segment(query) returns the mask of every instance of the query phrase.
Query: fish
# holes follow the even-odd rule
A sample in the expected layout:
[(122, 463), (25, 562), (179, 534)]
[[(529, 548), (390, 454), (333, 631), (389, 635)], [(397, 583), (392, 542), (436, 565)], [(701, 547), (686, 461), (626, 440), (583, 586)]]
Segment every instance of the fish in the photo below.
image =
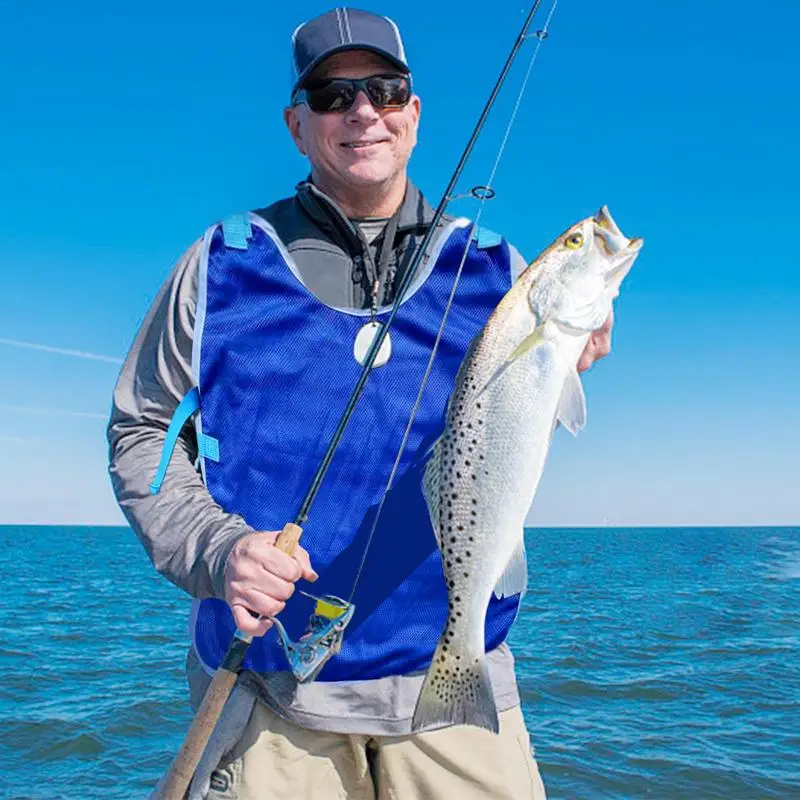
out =
[(499, 733), (499, 723), (485, 655), (485, 619), (492, 592), (499, 598), (525, 594), (527, 586), (527, 567), (523, 536), (524, 521), (536, 493), (555, 430), (559, 424), (576, 436), (586, 423), (586, 400), (576, 366), (592, 332), (602, 327), (611, 313), (614, 299), (643, 245), (642, 238), (626, 239), (604, 205), (595, 215), (579, 221), (557, 238), (516, 280), (472, 342), (460, 366), (448, 404), (443, 433), (433, 447), (421, 483), (440, 550), (449, 603), (447, 620), (421, 687), (410, 728), (414, 731), (463, 723)]

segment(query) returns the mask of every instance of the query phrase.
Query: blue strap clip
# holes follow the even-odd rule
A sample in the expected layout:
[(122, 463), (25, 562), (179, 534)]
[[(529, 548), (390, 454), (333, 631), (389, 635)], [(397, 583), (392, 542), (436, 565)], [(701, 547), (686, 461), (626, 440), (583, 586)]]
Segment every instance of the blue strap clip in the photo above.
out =
[(248, 246), (248, 241), (252, 236), (252, 229), (248, 212), (241, 212), (233, 215), (222, 221), (222, 229), (225, 247), (242, 250), (247, 250)]
[(473, 237), (477, 243), (477, 248), (481, 250), (490, 248), (499, 245), (502, 241), (502, 236), (486, 228), (478, 227), (475, 231)]
[[(200, 396), (198, 387), (194, 387), (183, 398), (177, 408), (170, 422), (162, 450), (160, 462), (154, 479), (150, 486), (150, 494), (158, 494), (162, 485), (179, 435), (184, 425), (200, 408)], [(213, 437), (202, 434), (198, 437), (199, 456), (215, 461), (219, 461), (219, 441)]]

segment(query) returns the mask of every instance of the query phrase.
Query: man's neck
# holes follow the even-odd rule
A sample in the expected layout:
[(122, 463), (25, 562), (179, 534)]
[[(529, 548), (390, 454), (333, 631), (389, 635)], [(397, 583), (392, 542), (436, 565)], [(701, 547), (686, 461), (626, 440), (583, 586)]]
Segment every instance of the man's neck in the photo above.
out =
[(395, 214), (402, 204), (406, 190), (406, 175), (401, 176), (389, 186), (374, 187), (370, 189), (357, 188), (341, 185), (333, 185), (322, 176), (313, 174), (314, 185), (335, 202), (344, 214), (349, 218), (365, 219), (374, 218), (388, 218)]

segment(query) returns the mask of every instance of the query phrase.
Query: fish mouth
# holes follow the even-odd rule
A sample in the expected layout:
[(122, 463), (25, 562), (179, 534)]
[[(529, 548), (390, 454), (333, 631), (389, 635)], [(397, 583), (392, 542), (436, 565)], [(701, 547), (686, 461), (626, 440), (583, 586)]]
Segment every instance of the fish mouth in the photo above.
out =
[(620, 230), (610, 213), (608, 207), (604, 205), (598, 211), (592, 219), (595, 242), (609, 256), (615, 257), (625, 252), (630, 254), (638, 252), (644, 241), (639, 238), (628, 239)]
[(618, 294), (620, 285), (632, 266), (643, 244), (643, 239), (637, 237), (630, 239), (625, 236), (616, 224), (607, 207), (603, 206), (592, 219), (592, 225), (595, 242), (600, 250), (606, 255), (607, 261), (605, 273), (605, 284), (614, 297)]

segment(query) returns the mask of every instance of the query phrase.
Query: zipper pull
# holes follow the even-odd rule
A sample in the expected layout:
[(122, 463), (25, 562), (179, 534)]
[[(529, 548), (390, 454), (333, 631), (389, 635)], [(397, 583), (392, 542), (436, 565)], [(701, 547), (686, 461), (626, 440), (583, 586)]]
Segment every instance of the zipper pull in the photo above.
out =
[(378, 296), (380, 288), (380, 281), (376, 278), (372, 284), (371, 301), (371, 322), (375, 323), (378, 307)]

